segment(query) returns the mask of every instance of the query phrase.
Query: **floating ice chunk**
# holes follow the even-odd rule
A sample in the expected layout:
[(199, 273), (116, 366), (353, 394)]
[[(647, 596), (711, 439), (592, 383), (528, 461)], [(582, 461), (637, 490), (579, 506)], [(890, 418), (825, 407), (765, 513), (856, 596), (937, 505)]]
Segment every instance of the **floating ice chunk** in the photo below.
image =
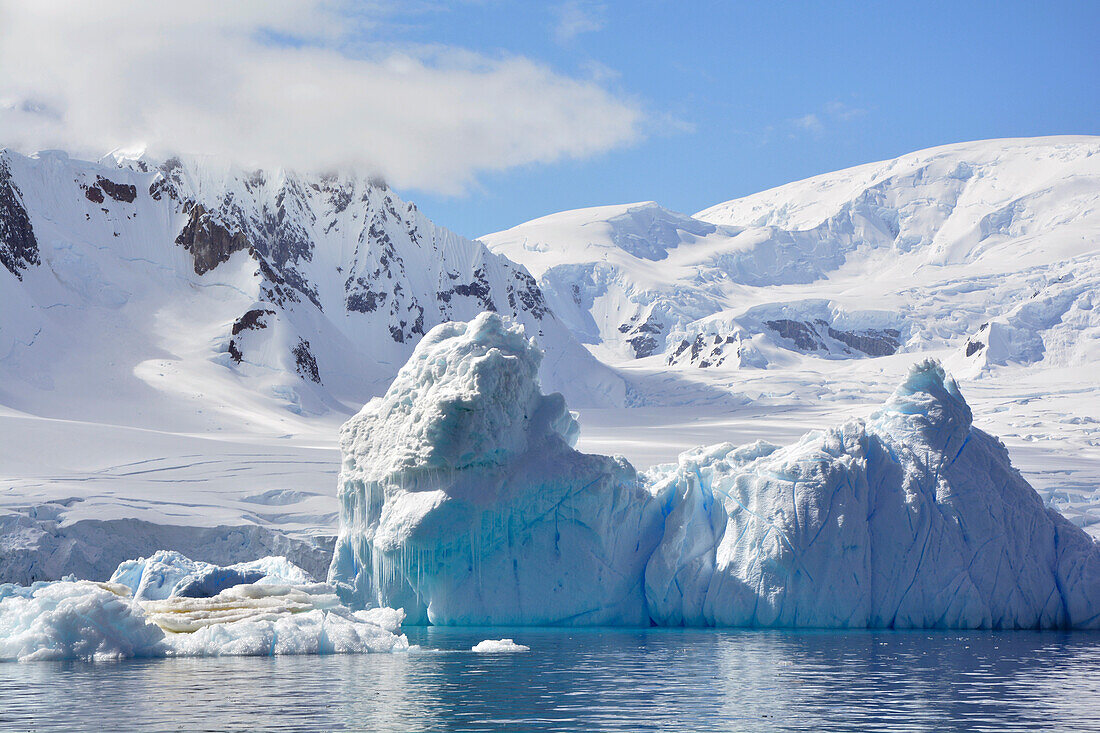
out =
[(198, 574), (186, 577), (177, 582), (172, 591), (171, 596), (178, 597), (208, 598), (217, 594), (223, 590), (238, 585), (256, 583), (264, 579), (264, 574), (259, 570), (245, 571), (223, 567), (215, 567)]
[(115, 584), (59, 581), (41, 585), (28, 594), (14, 594), (0, 600), (0, 661), (28, 661), (70, 659), (113, 659), (135, 657), (165, 656), (170, 649), (161, 630), (147, 622), (140, 608), (129, 602), (129, 589)]
[(313, 583), (315, 579), (303, 569), (282, 556), (268, 556), (252, 561), (242, 562), (227, 567), (243, 573), (258, 572), (264, 576), (256, 583), (263, 584), (290, 585), (300, 585)]
[(472, 647), (471, 651), (482, 653), (506, 653), (525, 652), (531, 649), (527, 646), (515, 643), (510, 637), (498, 640), (484, 640)]
[(224, 590), (212, 597), (191, 597), (175, 596), (162, 600), (141, 602), (149, 620), (166, 631), (181, 633), (191, 633), (207, 626), (246, 620), (274, 620), (282, 616), (307, 612), (318, 609), (332, 609), (341, 605), (335, 593), (312, 593), (305, 589), (283, 586), (250, 584), (237, 586)]
[(191, 633), (166, 635), (174, 656), (253, 656), (257, 655), (375, 653), (406, 651), (409, 647), (408, 638), (376, 624), (364, 621), (346, 609), (333, 608), (326, 610), (317, 609), (301, 612), (261, 615), (229, 623), (209, 623)]
[(244, 583), (299, 585), (314, 582), (306, 572), (283, 557), (272, 556), (224, 567), (188, 558), (178, 552), (161, 550), (148, 557), (120, 563), (110, 580), (125, 585), (131, 589), (136, 600), (161, 600), (174, 596), (209, 597), (227, 588)]
[[(407, 651), (409, 640), (398, 632), (403, 617), (400, 610), (384, 608), (355, 612), (341, 604), (331, 585), (316, 583), (291, 586), (258, 583), (237, 585), (209, 597), (186, 597), (178, 595), (156, 600), (133, 600), (128, 584), (60, 581), (26, 587), (0, 586), (0, 660), (93, 659), (136, 657), (354, 653)], [(189, 567), (187, 557), (162, 555), (153, 565), (163, 579), (172, 577), (166, 567)], [(132, 572), (141, 562), (125, 563), (121, 576), (140, 587), (163, 589), (164, 582), (142, 586)], [(272, 568), (283, 564), (269, 558)]]
[(340, 480), (341, 528), (329, 576), (347, 602), (357, 606), (383, 605), (404, 608), (411, 622), (445, 624), (648, 624), (642, 589), (644, 564), (659, 537), (660, 513), (631, 466), (621, 459), (581, 454), (573, 449), (579, 427), (560, 394), (542, 395), (537, 377), (541, 354), (521, 329), (493, 313), (484, 313), (469, 323), (449, 323), (435, 327), (421, 341), (384, 396), (368, 403), (340, 432), (344, 461)]
[(169, 597), (177, 584), (189, 578), (206, 572), (216, 566), (199, 561), (195, 561), (177, 552), (161, 550), (148, 557), (125, 561), (121, 563), (111, 577), (110, 582), (123, 584), (130, 588), (135, 600), (162, 599)]

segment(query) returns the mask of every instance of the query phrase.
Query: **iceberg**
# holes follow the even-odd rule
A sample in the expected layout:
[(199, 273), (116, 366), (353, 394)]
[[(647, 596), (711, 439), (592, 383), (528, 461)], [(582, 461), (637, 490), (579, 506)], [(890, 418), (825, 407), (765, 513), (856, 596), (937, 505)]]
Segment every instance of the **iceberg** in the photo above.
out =
[[(303, 573), (283, 558), (268, 558), (228, 569), (197, 562), (178, 554), (160, 551), (151, 558), (123, 563), (115, 575), (124, 582), (61, 581), (36, 583), (32, 586), (0, 585), (0, 661), (29, 661), (71, 659), (97, 660), (142, 657), (358, 653), (408, 651), (408, 639), (398, 632), (404, 615), (399, 610), (384, 608), (354, 611), (341, 604), (332, 587), (321, 583), (279, 584), (286, 577)], [(240, 583), (200, 597), (194, 593), (212, 589), (208, 579), (271, 571), (256, 582)], [(164, 579), (173, 580), (175, 588), (185, 593), (163, 594)], [(191, 574), (177, 577), (184, 568), (192, 568)], [(147, 590), (156, 599), (138, 597)], [(151, 576), (155, 582), (143, 584)]]
[(1013, 466), (1003, 444), (972, 425), (972, 415), (957, 386), (937, 361), (917, 363), (886, 404), (868, 418), (810, 434), (786, 449), (761, 443), (739, 448), (727, 444), (682, 454), (677, 465), (656, 468), (651, 478), (667, 512), (665, 535), (646, 568), (647, 603), (655, 623), (674, 625), (853, 628), (1059, 628), (1100, 626), (1100, 550), (1091, 538), (1047, 506)]
[(972, 425), (972, 415), (955, 381), (932, 359), (915, 365), (890, 399), (870, 417), (809, 434), (792, 446), (720, 444), (685, 452), (674, 465), (659, 466), (640, 476), (624, 459), (578, 453), (573, 447), (580, 427), (559, 394), (543, 395), (537, 380), (540, 352), (519, 327), (489, 312), (468, 323), (441, 324), (426, 335), (385, 395), (368, 403), (341, 431), (340, 530), (328, 580), (352, 607), (390, 606), (404, 610), (410, 622), (452, 625), (636, 625), (861, 628), (1100, 628), (1100, 546), (1044, 503), (1011, 463), (1002, 443)]
[(360, 607), (373, 605), (403, 608), (410, 622), (449, 625), (582, 625), (649, 624), (643, 589), (645, 564), (660, 538), (661, 517), (658, 507), (633, 468), (624, 459), (582, 454), (573, 448), (580, 429), (560, 394), (542, 395), (537, 376), (542, 354), (521, 328), (492, 313), (483, 313), (469, 323), (446, 323), (429, 331), (383, 397), (373, 399), (341, 430), (342, 466), (338, 490), (341, 524), (329, 576), (347, 604)]
[(272, 556), (223, 567), (206, 562), (193, 560), (176, 551), (160, 550), (147, 557), (122, 562), (111, 576), (110, 582), (124, 585), (130, 589), (135, 600), (160, 600), (175, 596), (208, 597), (232, 586), (247, 583), (297, 585), (312, 583), (314, 578), (284, 557)]

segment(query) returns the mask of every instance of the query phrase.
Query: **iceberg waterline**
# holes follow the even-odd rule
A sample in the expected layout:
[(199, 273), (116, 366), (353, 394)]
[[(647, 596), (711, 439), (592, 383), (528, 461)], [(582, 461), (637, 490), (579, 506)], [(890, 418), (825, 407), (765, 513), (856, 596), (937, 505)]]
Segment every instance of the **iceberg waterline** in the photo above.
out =
[(650, 625), (861, 628), (1036, 628), (1100, 626), (1100, 549), (1092, 539), (1048, 507), (1014, 468), (1002, 443), (977, 428), (957, 386), (936, 361), (917, 363), (886, 404), (870, 417), (809, 435), (786, 449), (765, 443), (709, 446), (682, 454), (677, 464), (656, 467), (640, 476), (625, 460), (574, 451), (579, 426), (559, 394), (543, 395), (536, 379), (542, 354), (521, 328), (489, 312), (468, 323), (443, 324), (426, 335), (384, 396), (373, 400), (342, 429), (341, 528), (328, 578), (349, 605), (401, 607), (411, 622), (460, 625)]

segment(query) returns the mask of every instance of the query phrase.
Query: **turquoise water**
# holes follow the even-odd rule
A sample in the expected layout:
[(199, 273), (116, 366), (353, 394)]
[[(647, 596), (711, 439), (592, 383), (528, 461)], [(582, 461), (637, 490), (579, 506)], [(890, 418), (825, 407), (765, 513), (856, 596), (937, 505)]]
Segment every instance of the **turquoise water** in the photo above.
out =
[[(0, 730), (190, 730), (333, 730), (454, 731), (500, 730), (865, 731), (1019, 730), (1100, 731), (1100, 633), (855, 632), (776, 632), (696, 630), (567, 630), (426, 628), (409, 630), (410, 639), (426, 648), (422, 653), (362, 656), (137, 660), (112, 663), (46, 663), (0, 664)], [(530, 653), (477, 655), (468, 651), (479, 640), (505, 636), (532, 647)]]

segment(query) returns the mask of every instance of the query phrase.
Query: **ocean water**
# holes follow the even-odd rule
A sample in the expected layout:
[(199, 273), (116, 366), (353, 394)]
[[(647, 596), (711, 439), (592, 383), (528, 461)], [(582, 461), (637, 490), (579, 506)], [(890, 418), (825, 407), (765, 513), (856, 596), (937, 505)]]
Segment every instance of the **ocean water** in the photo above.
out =
[[(1100, 731), (1100, 634), (1017, 632), (793, 632), (789, 631), (466, 629), (420, 628), (407, 633), (424, 650), (401, 655), (144, 660), (103, 663), (0, 663), (0, 731), (187, 731), (257, 730), (426, 731), (946, 731)], [(478, 654), (468, 651), (477, 641), (504, 636), (531, 647), (525, 654)]]

